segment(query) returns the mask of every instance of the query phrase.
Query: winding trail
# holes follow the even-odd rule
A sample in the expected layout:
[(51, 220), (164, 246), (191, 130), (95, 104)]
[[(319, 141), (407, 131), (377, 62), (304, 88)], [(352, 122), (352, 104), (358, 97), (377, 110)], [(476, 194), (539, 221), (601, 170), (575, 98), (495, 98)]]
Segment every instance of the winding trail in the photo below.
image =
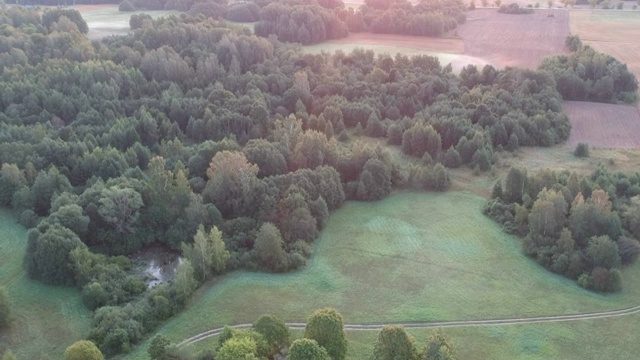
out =
[[(345, 324), (343, 328), (347, 331), (379, 331), (386, 325), (401, 325), (408, 329), (423, 329), (443, 327), (476, 327), (540, 323), (563, 322), (599, 319), (631, 315), (640, 313), (640, 305), (618, 310), (590, 313), (538, 317), (532, 317), (497, 319), (479, 320), (452, 321), (432, 322), (379, 323), (365, 324)], [(224, 328), (216, 328), (201, 333), (184, 340), (178, 344), (178, 347), (188, 346), (206, 339), (220, 334)], [(307, 323), (285, 323), (292, 330), (304, 330)], [(250, 328), (253, 324), (239, 324), (229, 327), (235, 329), (243, 329)]]

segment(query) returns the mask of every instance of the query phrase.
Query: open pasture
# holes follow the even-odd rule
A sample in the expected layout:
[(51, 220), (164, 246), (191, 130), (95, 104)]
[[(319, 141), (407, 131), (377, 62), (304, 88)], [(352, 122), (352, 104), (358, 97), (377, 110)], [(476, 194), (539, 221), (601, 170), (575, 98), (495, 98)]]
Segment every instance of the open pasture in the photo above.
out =
[(593, 147), (612, 148), (640, 148), (640, 114), (637, 108), (633, 106), (585, 102), (566, 101), (562, 108), (571, 121), (572, 129), (566, 146), (574, 148), (578, 143), (586, 143)]
[[(462, 320), (569, 314), (616, 309), (635, 304), (640, 296), (640, 264), (623, 271), (625, 288), (620, 294), (604, 296), (583, 290), (572, 281), (552, 274), (523, 255), (517, 238), (504, 234), (500, 227), (482, 214), (483, 197), (464, 192), (450, 192), (445, 194), (421, 193), (401, 193), (375, 203), (349, 202), (330, 216), (327, 227), (315, 246), (315, 254), (308, 266), (298, 272), (286, 274), (270, 274), (235, 272), (203, 287), (198, 293), (189, 307), (158, 330), (177, 342), (195, 334), (226, 324), (252, 322), (263, 313), (272, 313), (288, 321), (304, 321), (317, 308), (328, 306), (337, 308), (349, 323), (454, 320)], [(147, 343), (136, 349), (133, 359), (144, 359)]]
[(533, 14), (521, 15), (500, 14), (494, 9), (477, 9), (468, 13), (467, 22), (458, 27), (457, 32), (464, 40), (465, 55), (481, 58), (498, 68), (509, 66), (515, 66), (536, 69), (543, 58), (549, 55), (567, 52), (564, 45), (565, 38), (569, 33), (569, 18), (568, 11), (562, 10), (536, 10)]
[(82, 302), (78, 289), (50, 286), (29, 279), (24, 271), (22, 262), (27, 244), (26, 230), (15, 222), (15, 218), (6, 210), (0, 208), (0, 284), (6, 288), (12, 305), (12, 321), (9, 330), (0, 331), (0, 354), (10, 348), (19, 359), (60, 359), (66, 347), (79, 339), (86, 337), (89, 329), (91, 315)]

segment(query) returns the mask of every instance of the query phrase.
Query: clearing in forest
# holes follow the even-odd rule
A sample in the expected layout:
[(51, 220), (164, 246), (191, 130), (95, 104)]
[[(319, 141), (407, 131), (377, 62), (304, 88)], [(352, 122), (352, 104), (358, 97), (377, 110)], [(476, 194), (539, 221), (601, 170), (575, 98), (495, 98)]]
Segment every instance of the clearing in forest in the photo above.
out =
[(545, 56), (567, 52), (564, 45), (565, 38), (569, 33), (569, 13), (565, 10), (536, 10), (533, 14), (515, 15), (498, 13), (496, 9), (477, 9), (467, 13), (467, 21), (458, 27), (457, 32), (464, 39), (465, 55), (481, 58), (501, 69), (507, 66), (515, 66), (536, 69)]
[(394, 57), (397, 53), (407, 56), (425, 55), (434, 56), (438, 58), (441, 65), (444, 66), (451, 63), (454, 71), (458, 72), (465, 66), (469, 64), (473, 64), (481, 68), (488, 63), (482, 59), (476, 58), (464, 54), (464, 45), (462, 40), (458, 38), (438, 38), (391, 34), (379, 34), (368, 32), (363, 32), (359, 33), (350, 33), (346, 38), (331, 40), (318, 44), (304, 47), (303, 50), (310, 53), (319, 53), (323, 52), (332, 53), (338, 50), (341, 50), (348, 54), (357, 48), (374, 51), (377, 54), (388, 54)]
[(571, 121), (572, 129), (566, 146), (574, 147), (579, 143), (586, 143), (593, 147), (610, 148), (640, 148), (640, 112), (635, 106), (585, 102), (568, 101), (563, 104), (563, 109)]
[[(314, 247), (315, 253), (309, 264), (298, 272), (283, 274), (236, 272), (223, 277), (214, 284), (205, 285), (195, 296), (190, 306), (157, 331), (177, 342), (198, 333), (226, 324), (254, 322), (261, 314), (270, 313), (292, 322), (304, 321), (317, 307), (335, 307), (343, 314), (347, 323), (453, 320), (460, 320), (568, 314), (624, 308), (635, 304), (640, 296), (640, 263), (623, 270), (624, 291), (614, 296), (599, 295), (580, 288), (571, 280), (552, 274), (523, 255), (519, 240), (504, 233), (499, 226), (480, 212), (486, 198), (465, 192), (450, 192), (442, 194), (410, 192), (395, 195), (374, 203), (350, 202), (331, 214), (326, 228)], [(540, 345), (570, 355), (571, 351), (551, 337), (539, 339)], [(145, 359), (147, 345), (143, 344), (132, 354), (131, 359)], [(468, 347), (459, 357), (468, 359), (481, 359)], [(620, 349), (619, 358), (624, 358), (626, 349)], [(352, 355), (353, 360), (367, 357)], [(575, 359), (561, 355), (555, 358)]]
[(120, 12), (117, 5), (105, 4), (103, 5), (78, 5), (70, 7), (79, 11), (89, 27), (88, 37), (91, 39), (99, 39), (113, 35), (126, 35), (130, 30), (129, 21), (132, 15), (144, 13), (149, 15), (154, 18), (163, 17), (180, 13), (174, 10), (160, 11), (150, 11)]

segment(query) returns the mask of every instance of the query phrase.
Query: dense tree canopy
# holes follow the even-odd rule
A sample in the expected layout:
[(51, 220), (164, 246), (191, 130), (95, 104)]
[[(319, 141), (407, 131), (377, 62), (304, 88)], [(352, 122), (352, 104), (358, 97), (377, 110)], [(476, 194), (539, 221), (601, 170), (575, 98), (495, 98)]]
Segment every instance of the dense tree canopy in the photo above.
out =
[(524, 236), (524, 251), (550, 270), (576, 280), (583, 287), (604, 292), (620, 291), (622, 285), (619, 270), (621, 266), (636, 262), (640, 248), (635, 230), (639, 219), (631, 209), (636, 209), (637, 196), (640, 192), (640, 179), (637, 174), (630, 176), (620, 173), (611, 173), (601, 167), (592, 176), (580, 179), (576, 173), (542, 170), (532, 175), (527, 174), (526, 169), (512, 168), (507, 175), (504, 190), (494, 192), (494, 198), (487, 203), (485, 212), (504, 226), (505, 230)]
[(343, 328), (344, 326), (342, 317), (335, 309), (325, 308), (316, 310), (308, 320), (306, 325), (304, 337), (308, 339), (314, 340), (322, 347), (326, 350), (328, 355), (334, 360), (338, 360), (345, 359), (347, 350), (347, 342), (346, 335)]
[[(553, 75), (542, 71), (466, 66), (459, 77), (432, 56), (376, 56), (372, 51), (311, 55), (271, 37), (254, 36), (247, 28), (231, 26), (204, 13), (156, 19), (144, 14), (131, 16), (131, 34), (91, 41), (83, 35), (82, 24), (74, 12), (42, 13), (16, 6), (0, 8), (3, 30), (0, 45), (0, 204), (14, 208), (22, 224), (30, 228), (24, 265), (30, 278), (82, 288), (83, 300), (95, 312), (90, 337), (106, 356), (128, 351), (163, 321), (181, 309), (200, 282), (229, 269), (245, 268), (284, 271), (304, 266), (313, 242), (325, 225), (330, 212), (349, 199), (372, 201), (386, 197), (394, 187), (446, 191), (451, 181), (446, 167), (468, 166), (479, 171), (490, 170), (500, 149), (515, 150), (520, 146), (551, 146), (567, 139), (570, 128)], [(265, 36), (294, 28), (296, 36), (323, 36), (333, 38), (346, 35), (346, 25), (352, 22), (338, 2), (256, 1)], [(617, 232), (615, 217), (589, 203), (571, 222), (590, 221), (596, 228), (574, 233), (575, 241), (586, 247), (593, 236), (606, 236), (617, 242), (622, 264), (637, 257), (637, 228), (631, 202), (621, 218), (630, 234)], [(186, 255), (173, 283), (146, 289), (142, 281), (130, 273), (131, 262), (122, 257), (156, 244)], [(398, 0), (388, 8), (371, 1), (368, 14), (401, 11), (418, 14), (421, 8), (451, 18), (458, 17), (457, 2), (422, 2), (416, 6)], [(194, 2), (176, 1), (149, 1), (144, 7), (192, 9)], [(614, 192), (630, 195), (636, 180), (619, 181)], [(407, 156), (400, 162), (382, 142), (401, 147)], [(326, 348), (331, 356), (341, 356), (342, 341)], [(522, 202), (524, 195), (514, 188), (503, 192)], [(230, 12), (237, 4), (215, 1)], [(366, 29), (376, 18), (361, 16)], [(547, 226), (557, 236), (558, 226)], [(260, 353), (260, 342), (253, 336)]]

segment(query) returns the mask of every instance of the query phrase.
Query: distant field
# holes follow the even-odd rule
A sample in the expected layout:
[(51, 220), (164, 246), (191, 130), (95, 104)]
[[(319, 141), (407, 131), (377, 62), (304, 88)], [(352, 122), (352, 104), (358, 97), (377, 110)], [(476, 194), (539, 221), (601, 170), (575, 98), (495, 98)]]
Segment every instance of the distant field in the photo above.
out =
[[(316, 252), (310, 264), (300, 272), (280, 275), (240, 272), (235, 272), (204, 288), (198, 293), (190, 307), (159, 330), (175, 342), (220, 325), (254, 321), (262, 313), (272, 313), (290, 321), (304, 321), (317, 307), (331, 306), (337, 308), (349, 323), (473, 319), (565, 314), (622, 308), (635, 303), (640, 296), (640, 264), (623, 272), (625, 288), (621, 294), (605, 296), (582, 290), (572, 281), (551, 274), (521, 254), (519, 239), (504, 234), (500, 228), (480, 212), (485, 198), (468, 193), (451, 192), (446, 194), (402, 193), (374, 203), (350, 202), (331, 215), (326, 229), (315, 247)], [(127, 358), (143, 359), (147, 345), (143, 345)], [(467, 359), (486, 359), (470, 352)]]
[(594, 147), (613, 148), (636, 148), (640, 147), (640, 116), (639, 109), (633, 106), (583, 102), (576, 102), (570, 101), (564, 103), (563, 110), (571, 120), (572, 128), (569, 139), (566, 144), (569, 147), (574, 147), (579, 143), (586, 143)]
[[(583, 11), (571, 11), (570, 16), (570, 25), (571, 33), (579, 35), (584, 43), (591, 45), (595, 49), (608, 54), (627, 64), (628, 68), (640, 79), (640, 35), (640, 11), (608, 11), (587, 10)], [(626, 7), (630, 6), (630, 2), (626, 2)]]
[(458, 27), (457, 33), (464, 39), (465, 55), (481, 58), (497, 67), (516, 66), (535, 69), (545, 56), (566, 52), (564, 45), (565, 38), (569, 33), (569, 16), (566, 10), (550, 10), (544, 9), (536, 10), (533, 14), (519, 15), (499, 14), (496, 9), (478, 9), (467, 13), (467, 22)]
[(76, 289), (48, 286), (41, 283), (29, 280), (23, 270), (22, 260), (26, 249), (26, 229), (15, 223), (15, 219), (4, 209), (0, 209), (0, 284), (6, 288), (12, 303), (13, 321), (9, 331), (0, 332), (0, 354), (9, 347), (19, 359), (60, 359), (67, 346), (87, 335), (90, 323), (90, 313), (81, 302), (80, 293)]
[(319, 44), (302, 47), (305, 52), (316, 53), (325, 52), (332, 53), (338, 50), (348, 53), (357, 48), (374, 51), (377, 54), (387, 54), (394, 56), (399, 53), (406, 56), (425, 55), (438, 57), (440, 64), (444, 66), (450, 63), (456, 72), (460, 71), (462, 67), (472, 64), (482, 67), (488, 63), (484, 60), (464, 55), (464, 45), (462, 40), (455, 38), (436, 38), (387, 34), (376, 34), (368, 32), (361, 33), (352, 33), (347, 37), (342, 39), (332, 40)]
[[(130, 31), (129, 22), (131, 15), (143, 13), (141, 12), (122, 12), (118, 11), (118, 5), (107, 4), (103, 5), (78, 5), (70, 7), (78, 10), (82, 15), (88, 25), (89, 29), (88, 37), (92, 39), (98, 39), (112, 35), (124, 35)], [(176, 11), (143, 11), (154, 18), (180, 13)]]

